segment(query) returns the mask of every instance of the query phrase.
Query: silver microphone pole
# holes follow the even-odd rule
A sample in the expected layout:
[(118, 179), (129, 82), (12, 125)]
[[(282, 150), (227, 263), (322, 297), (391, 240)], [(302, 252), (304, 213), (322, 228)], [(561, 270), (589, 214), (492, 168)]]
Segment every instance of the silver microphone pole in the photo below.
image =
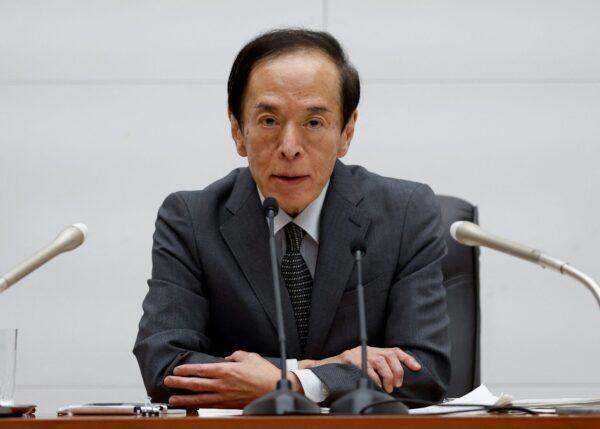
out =
[(80, 223), (76, 223), (66, 228), (58, 235), (54, 241), (29, 258), (22, 262), (0, 278), (0, 294), (27, 275), (34, 271), (56, 256), (64, 252), (72, 250), (78, 247), (84, 242), (87, 235), (88, 229), (86, 225)]
[(451, 225), (450, 232), (453, 238), (460, 243), (469, 246), (480, 246), (485, 247), (505, 253), (528, 261), (570, 277), (576, 280), (590, 290), (600, 307), (600, 286), (591, 277), (563, 261), (559, 259), (546, 254), (541, 251), (503, 238), (484, 231), (477, 225), (471, 222), (465, 221), (458, 221)]

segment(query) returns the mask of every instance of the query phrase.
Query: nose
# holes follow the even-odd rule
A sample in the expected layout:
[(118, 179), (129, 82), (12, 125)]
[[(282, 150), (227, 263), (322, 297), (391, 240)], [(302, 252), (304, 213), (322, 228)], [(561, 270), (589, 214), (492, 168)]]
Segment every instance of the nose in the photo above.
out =
[(281, 156), (290, 160), (296, 159), (301, 157), (303, 153), (303, 149), (301, 143), (301, 137), (299, 131), (294, 124), (287, 124), (283, 131), (282, 138), (280, 144), (280, 152)]

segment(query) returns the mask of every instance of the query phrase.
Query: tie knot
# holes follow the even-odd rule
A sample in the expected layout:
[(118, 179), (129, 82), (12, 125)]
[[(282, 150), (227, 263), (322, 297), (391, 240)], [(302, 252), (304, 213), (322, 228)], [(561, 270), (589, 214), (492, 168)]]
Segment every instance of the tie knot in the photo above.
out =
[(290, 221), (284, 228), (284, 230), (286, 237), (287, 248), (287, 252), (299, 252), (301, 243), (304, 236), (305, 232), (302, 228)]

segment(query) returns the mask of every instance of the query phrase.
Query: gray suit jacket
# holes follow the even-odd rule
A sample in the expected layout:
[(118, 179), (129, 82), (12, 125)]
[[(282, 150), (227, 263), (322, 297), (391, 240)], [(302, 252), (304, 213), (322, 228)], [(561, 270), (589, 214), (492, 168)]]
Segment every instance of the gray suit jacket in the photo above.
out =
[[(448, 321), (442, 277), (441, 262), (446, 253), (439, 208), (433, 193), (427, 185), (381, 177), (356, 166), (346, 166), (337, 160), (321, 213), (319, 252), (314, 281), (305, 358), (318, 359), (333, 356), (358, 345), (356, 274), (349, 244), (354, 237), (364, 237), (367, 253), (363, 264), (369, 345), (383, 347), (396, 346), (413, 355), (423, 365), (420, 371), (405, 370), (404, 385), (393, 393), (397, 396), (435, 400), (442, 398), (450, 377)], [(201, 191), (179, 192), (169, 195), (159, 209), (152, 253), (153, 267), (134, 349), (148, 393), (154, 401), (166, 401), (175, 391), (163, 386), (163, 379), (179, 364), (216, 362), (237, 350), (256, 352), (277, 364), (279, 352), (269, 254), (268, 229), (254, 182), (248, 168), (240, 168)], [(313, 368), (314, 373), (328, 386), (332, 394), (329, 399), (355, 387), (360, 371), (353, 366), (331, 364)], [(300, 345), (290, 300), (286, 290), (282, 288), (284, 318), (289, 358), (300, 358)]]

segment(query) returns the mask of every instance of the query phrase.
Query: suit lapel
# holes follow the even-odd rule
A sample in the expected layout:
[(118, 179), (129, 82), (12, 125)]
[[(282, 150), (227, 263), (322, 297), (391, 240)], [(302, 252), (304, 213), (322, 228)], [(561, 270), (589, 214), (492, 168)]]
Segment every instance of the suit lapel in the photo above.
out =
[(350, 252), (350, 242), (357, 237), (364, 238), (370, 221), (358, 206), (363, 197), (357, 187), (347, 167), (338, 161), (334, 169), (328, 191), (322, 208), (319, 237), (319, 248), (311, 301), (309, 329), (306, 351), (306, 358), (319, 358), (331, 326), (339, 302), (353, 268), (354, 262)]
[[(237, 179), (226, 207), (231, 215), (221, 226), (221, 233), (255, 294), (269, 318), (276, 332), (276, 316), (268, 237), (268, 228), (260, 202), (255, 183), (248, 169), (242, 169)], [(283, 315), (288, 347), (288, 357), (298, 356), (300, 352), (300, 344), (290, 299), (284, 281), (279, 275), (283, 305)]]

